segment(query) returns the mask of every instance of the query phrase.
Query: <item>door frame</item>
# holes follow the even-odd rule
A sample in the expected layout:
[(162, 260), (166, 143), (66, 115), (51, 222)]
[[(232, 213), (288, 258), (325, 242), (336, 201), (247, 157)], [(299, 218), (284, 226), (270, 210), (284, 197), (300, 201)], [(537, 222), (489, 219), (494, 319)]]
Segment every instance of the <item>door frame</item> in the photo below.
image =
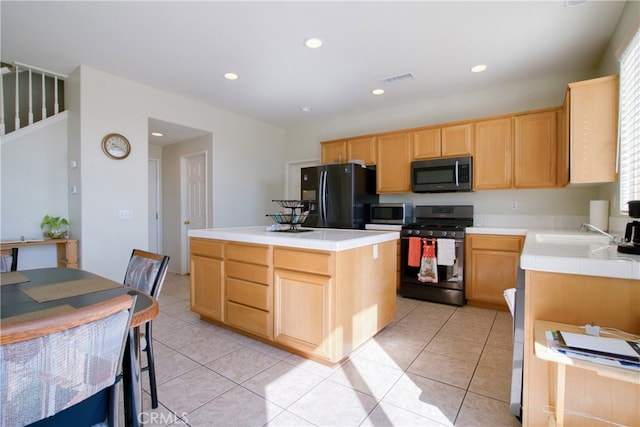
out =
[(186, 188), (187, 184), (186, 163), (189, 158), (204, 156), (205, 172), (205, 197), (205, 228), (209, 223), (209, 174), (208, 151), (204, 150), (186, 154), (180, 156), (180, 217), (179, 221), (180, 233), (180, 252), (181, 256), (180, 265), (180, 274), (190, 274), (189, 261), (189, 249), (188, 228), (184, 224), (187, 208), (187, 193)]
[[(285, 177), (285, 198), (292, 200), (296, 200), (300, 199), (301, 195), (299, 194), (295, 195), (291, 194), (293, 185), (292, 184), (292, 179), (295, 177), (294, 172), (298, 171), (297, 172), (297, 179), (300, 180), (300, 175), (299, 170), (304, 167), (316, 166), (321, 164), (321, 160), (315, 159), (292, 161), (286, 162)], [(298, 187), (300, 184), (298, 181)]]
[(155, 208), (157, 215), (156, 227), (157, 247), (157, 253), (163, 253), (162, 224), (162, 205), (162, 186), (161, 174), (162, 176), (161, 167), (161, 160), (157, 159), (149, 158), (148, 161), (150, 163), (154, 163), (156, 167), (156, 195), (155, 193), (156, 204)]

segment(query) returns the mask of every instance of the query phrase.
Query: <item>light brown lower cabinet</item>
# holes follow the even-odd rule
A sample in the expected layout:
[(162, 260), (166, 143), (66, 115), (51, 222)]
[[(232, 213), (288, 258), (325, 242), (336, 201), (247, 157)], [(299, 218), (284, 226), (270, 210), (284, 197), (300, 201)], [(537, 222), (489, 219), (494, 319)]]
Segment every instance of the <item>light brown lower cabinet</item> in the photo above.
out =
[(397, 275), (397, 240), (340, 251), (325, 251), (223, 241), (218, 251), (220, 258), (213, 259), (197, 254), (203, 252), (205, 239), (191, 238), (192, 292), (191, 308), (206, 320), (221, 324), (299, 354), (322, 361), (334, 363), (339, 361), (395, 319)]
[(283, 345), (330, 360), (332, 351), (329, 333), (331, 323), (329, 310), (332, 284), (331, 278), (323, 275), (312, 274), (286, 270), (276, 269), (275, 274), (275, 302), (277, 314), (275, 318), (275, 340)]
[(190, 262), (190, 300), (191, 310), (212, 320), (219, 321), (223, 320), (223, 292), (224, 270), (223, 266), (224, 248), (223, 242), (213, 240), (192, 238), (190, 241), (190, 249), (191, 253)]
[(267, 339), (273, 339), (273, 311), (272, 296), (273, 270), (270, 264), (273, 250), (271, 246), (240, 243), (226, 243), (225, 260), (225, 322), (230, 325)]
[[(535, 342), (535, 322), (541, 320), (579, 326), (594, 323), (603, 327), (609, 327), (640, 335), (640, 285), (639, 280), (566, 274), (527, 270), (525, 276), (524, 375), (523, 402), (523, 426), (542, 426), (553, 425), (555, 398), (557, 391), (557, 364), (536, 357)], [(564, 426), (594, 426), (615, 425), (640, 426), (640, 372), (636, 384), (602, 376), (596, 372), (572, 366), (566, 366), (564, 395), (565, 399)], [(596, 417), (609, 422), (596, 422)]]
[(519, 260), (525, 236), (467, 234), (465, 244), (465, 294), (468, 302), (501, 309), (508, 308), (503, 295), (505, 289), (516, 287), (517, 273), (519, 265)]

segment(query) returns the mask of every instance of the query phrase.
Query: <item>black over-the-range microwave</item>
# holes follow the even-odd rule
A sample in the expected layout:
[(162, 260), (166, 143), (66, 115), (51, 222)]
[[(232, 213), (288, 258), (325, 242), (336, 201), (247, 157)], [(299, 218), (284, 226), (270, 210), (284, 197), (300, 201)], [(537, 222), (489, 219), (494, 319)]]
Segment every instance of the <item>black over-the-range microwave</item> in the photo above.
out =
[(472, 191), (472, 156), (465, 157), (445, 158), (415, 161), (411, 165), (411, 175), (412, 191), (416, 193), (435, 192), (455, 192)]

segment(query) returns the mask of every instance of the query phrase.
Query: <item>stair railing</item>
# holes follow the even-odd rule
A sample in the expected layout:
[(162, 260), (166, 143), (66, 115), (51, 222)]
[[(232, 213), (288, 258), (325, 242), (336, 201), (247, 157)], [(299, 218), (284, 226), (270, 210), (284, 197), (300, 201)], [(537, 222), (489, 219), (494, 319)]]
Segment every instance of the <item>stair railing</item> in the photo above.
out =
[[(20, 73), (24, 71), (28, 72), (28, 92), (27, 96), (28, 103), (27, 112), (27, 126), (34, 124), (33, 104), (34, 94), (32, 77), (34, 72), (41, 75), (41, 86), (42, 101), (41, 110), (41, 119), (47, 118), (46, 77), (52, 77), (54, 94), (53, 105), (53, 115), (60, 113), (60, 106), (58, 88), (58, 80), (64, 81), (68, 76), (33, 66), (14, 61), (12, 68), (6, 66), (2, 68), (1, 73), (2, 77), (7, 74), (15, 73), (15, 109), (14, 130), (18, 130), (21, 128), (20, 87)], [(4, 78), (0, 79), (0, 136), (6, 135), (5, 114), (5, 103)]]

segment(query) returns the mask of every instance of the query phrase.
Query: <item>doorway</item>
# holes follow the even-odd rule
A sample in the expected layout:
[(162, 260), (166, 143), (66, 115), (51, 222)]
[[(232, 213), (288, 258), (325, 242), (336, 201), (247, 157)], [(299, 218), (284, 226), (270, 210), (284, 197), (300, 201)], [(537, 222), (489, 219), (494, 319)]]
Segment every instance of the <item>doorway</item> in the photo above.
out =
[(297, 200), (301, 198), (301, 190), (300, 185), (301, 169), (305, 167), (316, 166), (321, 163), (318, 159), (288, 162), (286, 163), (286, 186), (285, 193), (288, 200)]

